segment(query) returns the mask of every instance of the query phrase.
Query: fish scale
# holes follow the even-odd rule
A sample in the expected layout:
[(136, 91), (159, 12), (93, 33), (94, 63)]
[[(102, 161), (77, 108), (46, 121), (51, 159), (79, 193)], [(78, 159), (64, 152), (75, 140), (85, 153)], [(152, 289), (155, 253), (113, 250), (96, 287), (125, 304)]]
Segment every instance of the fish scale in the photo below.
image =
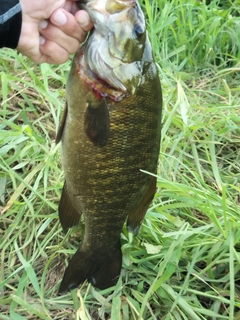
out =
[[(81, 245), (72, 258), (66, 270), (59, 291), (63, 292), (76, 287), (87, 280), (97, 287), (101, 289), (114, 285), (120, 273), (122, 262), (120, 236), (123, 225), (126, 219), (128, 230), (136, 234), (154, 195), (156, 187), (156, 177), (141, 171), (142, 169), (156, 175), (160, 143), (162, 94), (156, 66), (153, 60), (150, 44), (147, 35), (141, 9), (136, 1), (121, 0), (117, 5), (118, 10), (124, 2), (124, 7), (121, 20), (126, 10), (126, 19), (133, 19), (133, 31), (136, 20), (136, 15), (140, 17), (138, 29), (145, 33), (142, 35), (136, 34), (132, 40), (128, 34), (125, 39), (114, 41), (120, 45), (124, 41), (123, 48), (130, 47), (127, 57), (131, 57), (129, 73), (125, 73), (127, 68), (123, 68), (123, 76), (117, 72), (118, 78), (114, 88), (114, 76), (111, 77), (111, 84), (106, 84), (106, 77), (102, 80), (103, 66), (101, 62), (101, 71), (97, 75), (98, 66), (97, 62), (87, 63), (95, 56), (85, 49), (98, 50), (98, 46), (92, 48), (89, 44), (97, 31), (97, 27), (93, 31), (86, 42), (75, 55), (66, 88), (66, 107), (57, 137), (57, 142), (62, 141), (62, 161), (66, 180), (59, 206), (59, 214), (62, 227), (66, 229), (78, 223), (81, 215), (84, 214), (85, 228), (85, 234)], [(93, 19), (95, 26), (101, 27), (92, 10), (94, 0), (88, 8), (86, 0), (84, 7)], [(137, 45), (137, 51), (136, 60), (142, 55), (142, 60), (137, 62), (135, 70), (131, 76), (131, 70), (135, 69), (134, 60), (134, 49)], [(114, 0), (111, 0), (111, 15), (114, 10)], [(119, 89), (119, 80), (127, 90)], [(114, 59), (110, 60), (114, 71)], [(89, 69), (94, 64), (94, 73)], [(118, 32), (123, 38), (125, 32)], [(110, 42), (111, 52), (115, 52)], [(136, 75), (138, 80), (130, 79)], [(119, 59), (117, 59), (117, 69), (119, 66)], [(118, 20), (118, 12), (114, 15)], [(102, 39), (98, 35), (97, 42)], [(123, 64), (126, 66), (126, 56)], [(108, 30), (105, 24), (104, 31)], [(99, 50), (98, 57), (102, 54)]]

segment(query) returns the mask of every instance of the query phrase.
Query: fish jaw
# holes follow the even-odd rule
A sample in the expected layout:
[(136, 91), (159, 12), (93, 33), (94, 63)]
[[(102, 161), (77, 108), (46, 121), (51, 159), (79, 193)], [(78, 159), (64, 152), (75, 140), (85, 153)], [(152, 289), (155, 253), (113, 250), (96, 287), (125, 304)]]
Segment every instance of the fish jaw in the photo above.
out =
[(135, 6), (137, 2), (136, 0), (107, 0), (106, 3), (106, 9), (109, 13), (113, 13), (121, 10), (126, 9), (126, 8)]
[(135, 6), (137, 2), (137, 0), (86, 0), (81, 2), (80, 6), (81, 5), (103, 13), (103, 12), (110, 13), (115, 13), (131, 7)]

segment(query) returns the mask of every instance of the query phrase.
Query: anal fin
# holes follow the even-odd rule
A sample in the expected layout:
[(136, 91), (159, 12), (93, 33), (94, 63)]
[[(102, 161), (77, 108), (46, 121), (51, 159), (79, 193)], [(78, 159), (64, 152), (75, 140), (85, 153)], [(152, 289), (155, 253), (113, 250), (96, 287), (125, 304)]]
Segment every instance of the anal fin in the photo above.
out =
[(155, 194), (156, 190), (156, 178), (152, 177), (151, 181), (141, 201), (137, 207), (131, 212), (130, 213), (127, 220), (127, 227), (128, 231), (133, 232), (134, 235), (137, 235), (141, 224), (144, 217)]
[(62, 192), (61, 198), (60, 200), (58, 209), (60, 222), (62, 226), (63, 230), (65, 230), (74, 226), (78, 224), (80, 220), (81, 214), (81, 212), (78, 212), (74, 207), (68, 193), (66, 181), (65, 183)]

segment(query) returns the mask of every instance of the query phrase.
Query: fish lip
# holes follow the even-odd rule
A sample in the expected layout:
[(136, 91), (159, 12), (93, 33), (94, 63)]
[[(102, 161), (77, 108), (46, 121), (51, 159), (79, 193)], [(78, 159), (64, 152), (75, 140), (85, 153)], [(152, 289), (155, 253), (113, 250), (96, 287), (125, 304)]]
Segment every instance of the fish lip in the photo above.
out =
[[(139, 5), (137, 0), (112, 0), (119, 4), (120, 6), (119, 8), (111, 9), (111, 4), (109, 5), (110, 0), (91, 0), (85, 4), (81, 4), (82, 9), (83, 9), (88, 12), (89, 15), (94, 24), (96, 19), (95, 16), (96, 15), (95, 11), (106, 16), (108, 16), (115, 13), (120, 13), (118, 12), (128, 10), (130, 9), (137, 5)], [(113, 8), (115, 6), (113, 5), (112, 5)]]
[(127, 0), (129, 1), (123, 0), (115, 0), (116, 2), (123, 5), (124, 6), (133, 7), (137, 2), (137, 0)]
[[(109, 11), (106, 9), (112, 4), (108, 3), (111, 1), (107, 0), (91, 0), (85, 4), (82, 4), (82, 7), (86, 9), (84, 10), (87, 10), (87, 8), (93, 9), (99, 12), (104, 13), (108, 13), (109, 15)], [(122, 10), (133, 7), (137, 4), (138, 0), (112, 0), (112, 2), (115, 1), (115, 5), (120, 4), (118, 5), (122, 6)], [(114, 6), (114, 4), (111, 5)]]

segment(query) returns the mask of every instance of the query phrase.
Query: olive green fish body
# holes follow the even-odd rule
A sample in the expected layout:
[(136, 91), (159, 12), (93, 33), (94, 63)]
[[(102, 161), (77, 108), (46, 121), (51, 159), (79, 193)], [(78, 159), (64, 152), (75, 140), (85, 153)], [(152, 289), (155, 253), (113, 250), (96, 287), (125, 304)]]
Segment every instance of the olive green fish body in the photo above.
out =
[[(137, 234), (140, 224), (155, 193), (156, 183), (155, 177), (144, 172), (156, 173), (159, 152), (160, 138), (161, 105), (162, 101), (160, 84), (156, 67), (152, 55), (151, 48), (142, 20), (137, 30), (141, 33), (138, 39), (134, 38), (133, 43), (125, 48), (128, 58), (121, 57), (122, 53), (118, 52), (118, 48), (111, 47), (113, 42), (117, 43), (121, 37), (121, 23), (117, 28), (118, 37), (114, 40), (108, 33), (109, 46), (116, 55), (117, 63), (112, 57), (113, 62), (111, 66), (102, 64), (95, 51), (91, 49), (91, 45), (98, 37), (93, 36), (97, 30), (97, 22), (94, 23), (96, 29), (75, 56), (70, 73), (67, 85), (67, 103), (63, 123), (60, 129), (57, 140), (62, 140), (62, 160), (66, 181), (59, 207), (60, 220), (64, 229), (77, 223), (82, 212), (85, 220), (85, 234), (82, 244), (73, 257), (65, 273), (61, 286), (59, 291), (64, 291), (76, 287), (86, 279), (99, 288), (105, 288), (114, 284), (120, 273), (122, 258), (120, 243), (120, 235), (124, 222), (128, 216), (127, 226), (129, 230)], [(114, 75), (110, 74), (112, 70), (105, 72), (105, 68), (116, 70)], [(111, 3), (110, 12), (114, 7), (114, 0)], [(123, 0), (116, 4), (122, 6)], [(131, 3), (131, 10), (135, 9)], [(92, 63), (91, 59), (97, 60)]]

